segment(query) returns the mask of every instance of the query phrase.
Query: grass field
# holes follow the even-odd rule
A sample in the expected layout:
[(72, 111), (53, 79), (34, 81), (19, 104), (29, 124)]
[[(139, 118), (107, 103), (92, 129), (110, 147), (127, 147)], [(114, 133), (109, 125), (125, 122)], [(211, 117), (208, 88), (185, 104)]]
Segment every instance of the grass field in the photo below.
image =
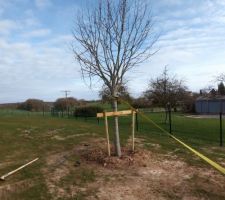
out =
[[(86, 121), (81, 118), (76, 119), (72, 118), (61, 118), (48, 116), (42, 116), (42, 114), (32, 114), (25, 112), (21, 112), (0, 111), (0, 155), (1, 159), (0, 166), (0, 176), (39, 156), (39, 161), (38, 161), (25, 169), (10, 177), (4, 182), (0, 182), (0, 195), (1, 199), (59, 199), (61, 198), (54, 198), (53, 192), (50, 191), (46, 180), (46, 176), (51, 176), (52, 171), (56, 170), (57, 166), (49, 164), (52, 156), (71, 151), (75, 146), (87, 141), (91, 142), (90, 138), (94, 139), (104, 137), (104, 124), (101, 119), (98, 125), (96, 118), (90, 118)], [(181, 114), (173, 114), (172, 120), (173, 122), (173, 133), (179, 138), (225, 167), (225, 147), (219, 147), (219, 123), (218, 119), (196, 119), (188, 118)], [(139, 130), (135, 136), (144, 139), (143, 147), (154, 153), (162, 155), (174, 155), (192, 166), (214, 171), (208, 164), (194, 156), (193, 154), (178, 144), (147, 121), (139, 117)], [(70, 168), (68, 174), (57, 182), (56, 185), (70, 191), (70, 184), (81, 187), (97, 180), (95, 168), (91, 168), (87, 165), (76, 169)], [(130, 129), (131, 117), (121, 117), (119, 121), (120, 125), (120, 132), (122, 145), (125, 146), (130, 135)], [(168, 130), (168, 124), (164, 124), (164, 113), (148, 113), (147, 115), (155, 122), (162, 127)], [(87, 196), (92, 195), (96, 192), (96, 188), (84, 191), (80, 190), (71, 197), (61, 199), (90, 199)], [(79, 159), (79, 155), (67, 157), (67, 161), (73, 166), (74, 162)], [(205, 199), (215, 197), (215, 193), (211, 193), (204, 195)], [(110, 119), (110, 136), (112, 142), (112, 119)], [(166, 199), (175, 199), (172, 193), (166, 196)], [(201, 196), (205, 191), (199, 191), (197, 187), (195, 192)], [(223, 199), (223, 194), (217, 194), (216, 199)], [(160, 148), (154, 148), (157, 144)], [(198, 177), (191, 178), (198, 180)]]
[[(219, 147), (220, 141), (220, 126), (219, 119), (213, 118), (197, 118), (199, 119), (194, 118), (186, 117), (186, 115), (179, 113), (172, 113), (172, 133), (180, 139), (195, 148), (216, 159), (221, 157), (225, 159), (224, 147)], [(139, 115), (138, 120), (139, 127), (136, 135), (140, 137), (145, 137), (150, 139), (162, 145), (167, 150), (172, 150), (166, 148), (179, 148), (179, 144), (174, 144), (174, 141), (170, 138), (152, 123), (145, 119)], [(161, 112), (157, 113), (145, 113), (146, 116), (154, 122), (165, 130), (169, 131), (169, 124), (165, 122), (165, 113)], [(120, 121), (120, 125), (122, 140), (122, 142), (126, 141), (128, 136), (126, 131), (131, 129), (131, 117), (122, 117), (118, 120)], [(95, 124), (97, 123), (95, 118), (91, 119), (89, 117), (88, 122)], [(99, 124), (102, 128), (105, 125), (102, 119)], [(225, 142), (225, 132), (223, 135), (223, 145)], [(113, 124), (113, 120), (111, 117), (110, 122), (112, 128)], [(223, 125), (225, 125), (225, 118), (223, 121)], [(209, 150), (213, 149), (213, 151)]]

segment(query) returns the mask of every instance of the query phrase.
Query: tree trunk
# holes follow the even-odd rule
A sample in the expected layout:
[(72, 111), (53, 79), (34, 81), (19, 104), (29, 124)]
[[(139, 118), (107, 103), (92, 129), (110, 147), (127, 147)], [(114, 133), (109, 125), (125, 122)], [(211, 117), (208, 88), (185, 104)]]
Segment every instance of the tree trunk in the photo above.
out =
[[(119, 134), (119, 127), (118, 123), (118, 119), (117, 115), (114, 119), (114, 143), (116, 152), (116, 156), (120, 157), (121, 155), (120, 139)], [(113, 110), (115, 113), (118, 109), (117, 105), (117, 101), (115, 98), (113, 101)]]

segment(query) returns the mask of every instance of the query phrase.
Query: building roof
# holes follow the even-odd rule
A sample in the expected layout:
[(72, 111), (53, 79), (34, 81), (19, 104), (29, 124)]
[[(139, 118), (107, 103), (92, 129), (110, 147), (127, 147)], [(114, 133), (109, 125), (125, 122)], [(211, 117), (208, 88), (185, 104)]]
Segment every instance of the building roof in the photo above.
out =
[(225, 102), (225, 96), (218, 95), (216, 96), (211, 97), (213, 96), (208, 97), (210, 96), (201, 96), (196, 99), (196, 101), (204, 101), (219, 100), (224, 100)]

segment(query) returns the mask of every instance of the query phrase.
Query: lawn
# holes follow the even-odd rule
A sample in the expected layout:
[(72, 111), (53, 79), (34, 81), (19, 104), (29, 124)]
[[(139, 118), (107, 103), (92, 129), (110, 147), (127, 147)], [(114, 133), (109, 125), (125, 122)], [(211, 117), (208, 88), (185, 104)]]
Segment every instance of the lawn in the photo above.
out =
[[(89, 199), (89, 194), (94, 198), (97, 188), (87, 186), (98, 180), (99, 174), (96, 165), (86, 165), (76, 168), (74, 166), (80, 155), (71, 154), (74, 148), (86, 142), (91, 143), (97, 139), (104, 138), (104, 123), (101, 119), (98, 125), (96, 118), (83, 119), (52, 117), (48, 115), (44, 116), (40, 114), (23, 113), (17, 112), (1, 111), (0, 118), (0, 154), (1, 158), (0, 167), (0, 176), (16, 168), (39, 156), (39, 161), (11, 176), (5, 181), (0, 182), (0, 199), (59, 199), (61, 198), (56, 195), (60, 187), (69, 193), (72, 191), (71, 186), (82, 188), (69, 197), (63, 197), (62, 199)], [(196, 119), (188, 118), (181, 114), (173, 114), (173, 134), (206, 155), (224, 166), (225, 160), (225, 147), (218, 147), (218, 136), (219, 132), (218, 119)], [(141, 145), (144, 149), (148, 150), (157, 155), (165, 156), (165, 159), (174, 159), (174, 156), (181, 161), (197, 168), (202, 168), (208, 170), (217, 176), (222, 176), (203, 161), (199, 159), (151, 124), (139, 116), (139, 130), (135, 136), (142, 139)], [(131, 117), (121, 117), (119, 121), (120, 125), (120, 132), (122, 145), (126, 147), (131, 131)], [(155, 122), (159, 125), (168, 130), (168, 124), (164, 124), (164, 113), (148, 113), (147, 115)], [(61, 169), (64, 169), (63, 173), (63, 177), (56, 181), (45, 177), (54, 177), (51, 173), (62, 174)], [(175, 196), (171, 191), (170, 194), (162, 194), (172, 200)], [(193, 191), (202, 197), (204, 191), (197, 191), (200, 187)], [(104, 176), (104, 181), (111, 181), (109, 173)], [(110, 119), (110, 136), (112, 142), (112, 119)], [(200, 180), (199, 176), (195, 174), (191, 178), (191, 182), (193, 179)], [(219, 199), (223, 199), (223, 194), (217, 194)], [(205, 198), (212, 197), (213, 193), (205, 196)], [(81, 189), (87, 187), (85, 192)], [(54, 187), (49, 187), (54, 183)]]
[[(0, 184), (11, 184), (18, 180), (22, 181), (36, 177), (35, 178), (35, 184), (27, 190), (19, 194), (14, 195), (19, 199), (37, 199), (43, 195), (43, 199), (48, 199), (48, 192), (45, 187), (41, 171), (46, 162), (47, 156), (53, 153), (63, 152), (71, 150), (73, 146), (84, 140), (87, 135), (91, 137), (94, 129), (94, 133), (99, 135), (103, 134), (101, 128), (91, 124), (88, 125), (84, 122), (77, 122), (74, 120), (58, 118), (53, 118), (46, 116), (44, 117), (40, 115), (28, 115), (21, 112), (21, 116), (18, 112), (14, 115), (7, 115), (4, 113), (0, 118), (0, 155), (1, 159), (0, 166), (0, 174), (2, 175), (32, 159), (39, 157), (39, 161), (30, 166), (28, 170), (23, 170), (19, 173), (9, 178), (5, 183), (0, 182)], [(59, 139), (65, 137), (75, 134), (84, 134), (84, 136), (73, 137), (63, 140)]]
[[(179, 113), (172, 113), (172, 132), (175, 136), (196, 149), (219, 162), (221, 158), (225, 159), (225, 153), (224, 155), (225, 145), (225, 130), (223, 135), (223, 142), (224, 146), (222, 147), (219, 146), (220, 142), (220, 126), (219, 119), (215, 118), (190, 118), (183, 114)], [(167, 152), (175, 148), (179, 148), (183, 149), (179, 144), (175, 142), (152, 123), (147, 120), (138, 114), (138, 130), (136, 136), (140, 137), (144, 137), (149, 139), (161, 145)], [(169, 125), (168, 120), (165, 124), (165, 112), (157, 112), (155, 113), (143, 113), (155, 123), (164, 129), (169, 132)], [(128, 136), (127, 131), (131, 129), (131, 117), (121, 117), (119, 120), (122, 139), (122, 142), (126, 142)], [(89, 118), (88, 122), (93, 124), (97, 123), (95, 118)], [(99, 126), (103, 127), (105, 122), (101, 119)], [(110, 127), (113, 127), (113, 120), (111, 117), (110, 121), (111, 125)], [(223, 124), (225, 129), (225, 119), (223, 119)], [(112, 128), (110, 132), (113, 132)]]

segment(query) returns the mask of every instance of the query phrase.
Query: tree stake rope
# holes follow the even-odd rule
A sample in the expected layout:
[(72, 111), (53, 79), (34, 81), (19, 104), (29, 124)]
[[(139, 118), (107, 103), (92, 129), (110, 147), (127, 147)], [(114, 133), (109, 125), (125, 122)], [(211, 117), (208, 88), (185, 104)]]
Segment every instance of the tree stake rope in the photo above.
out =
[[(189, 150), (202, 159), (210, 165), (219, 171), (224, 175), (225, 175), (225, 168), (220, 165), (214, 161), (210, 159), (202, 154), (185, 143), (176, 137), (174, 136), (164, 129), (157, 124), (151, 119), (142, 112), (138, 111), (139, 114), (144, 118), (155, 126), (163, 132), (170, 136), (172, 138), (179, 143)], [(136, 109), (131, 106), (128, 102), (123, 100), (124, 99), (119, 98), (119, 100), (129, 106), (131, 109), (136, 110)]]

